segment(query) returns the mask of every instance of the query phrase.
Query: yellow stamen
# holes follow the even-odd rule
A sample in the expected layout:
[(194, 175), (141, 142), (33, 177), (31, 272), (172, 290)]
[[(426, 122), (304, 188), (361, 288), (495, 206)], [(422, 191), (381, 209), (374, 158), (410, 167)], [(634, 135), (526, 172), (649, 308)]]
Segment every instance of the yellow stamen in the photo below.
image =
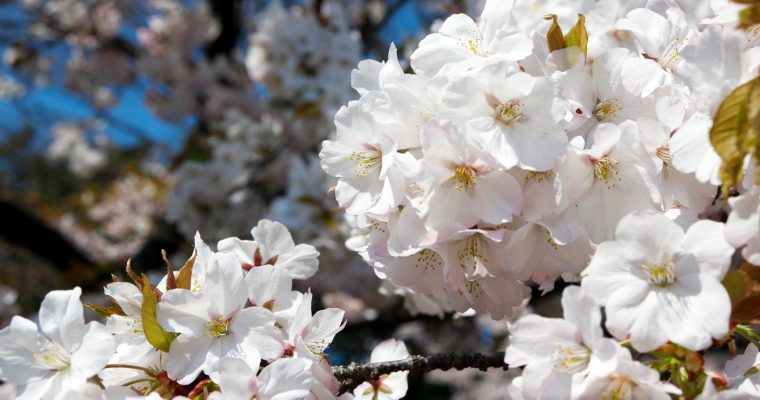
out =
[(523, 115), (521, 110), (523, 105), (516, 100), (512, 99), (505, 102), (499, 104), (495, 106), (495, 118), (499, 121), (507, 125), (511, 125), (515, 121), (520, 119)]
[(466, 165), (462, 165), (455, 168), (453, 175), (449, 178), (453, 181), (455, 189), (459, 191), (462, 191), (466, 189), (471, 189), (475, 188), (477, 175), (475, 170), (473, 167)]
[(538, 183), (543, 183), (543, 182), (551, 179), (554, 175), (554, 170), (548, 170), (546, 171), (529, 171), (525, 177), (525, 183), (529, 182), (530, 180), (534, 180)]
[(616, 98), (611, 98), (598, 103), (592, 112), (596, 119), (601, 122), (613, 117), (622, 110), (622, 106), (619, 105), (619, 100)]
[(575, 345), (573, 346), (561, 347), (554, 351), (552, 355), (552, 370), (556, 372), (566, 373), (570, 374), (582, 371), (588, 366), (591, 356), (591, 352), (587, 347), (580, 345)]
[(660, 147), (656, 148), (656, 153), (657, 157), (661, 159), (666, 166), (668, 166), (673, 163), (672, 162), (672, 157), (670, 153), (669, 147), (667, 145)]
[(631, 379), (625, 376), (614, 376), (609, 383), (601, 395), (599, 399), (610, 400), (628, 400), (633, 398), (633, 390), (636, 385)]
[(351, 153), (349, 160), (353, 161), (355, 165), (353, 172), (356, 176), (367, 176), (372, 169), (381, 164), (382, 160), (382, 153), (378, 150), (371, 150), (367, 151), (355, 151)]
[(614, 188), (619, 179), (617, 168), (619, 163), (613, 159), (606, 156), (598, 160), (592, 160), (594, 176), (596, 179), (605, 183), (609, 189)]
[(671, 258), (669, 258), (661, 262), (657, 263), (650, 262), (646, 264), (642, 265), (642, 269), (647, 273), (647, 281), (651, 284), (662, 287), (666, 287), (672, 285), (676, 280), (673, 270), (674, 264)]
[(207, 327), (204, 333), (207, 336), (219, 337), (227, 335), (231, 333), (229, 330), (230, 320), (225, 320), (221, 317), (215, 320), (207, 322)]

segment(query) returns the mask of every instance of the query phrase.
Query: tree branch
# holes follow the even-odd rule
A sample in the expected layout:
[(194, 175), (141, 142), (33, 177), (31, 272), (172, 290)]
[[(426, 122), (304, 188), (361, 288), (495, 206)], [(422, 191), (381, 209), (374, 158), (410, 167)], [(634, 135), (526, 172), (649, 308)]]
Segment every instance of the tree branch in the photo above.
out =
[(435, 370), (447, 370), (451, 369), (462, 370), (468, 368), (476, 368), (482, 371), (492, 368), (501, 368), (507, 371), (508, 367), (504, 362), (504, 352), (500, 352), (493, 355), (486, 355), (479, 353), (472, 354), (440, 353), (429, 356), (413, 355), (403, 360), (386, 362), (362, 364), (353, 363), (343, 366), (333, 366), (333, 372), (336, 378), (341, 382), (340, 394), (349, 392), (365, 381), (375, 380), (386, 374), (401, 371), (429, 372)]

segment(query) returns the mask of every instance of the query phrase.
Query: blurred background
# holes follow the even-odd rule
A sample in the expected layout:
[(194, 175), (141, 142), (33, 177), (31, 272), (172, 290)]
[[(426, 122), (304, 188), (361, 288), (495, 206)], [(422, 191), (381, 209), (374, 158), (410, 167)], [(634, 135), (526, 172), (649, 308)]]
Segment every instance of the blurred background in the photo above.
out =
[[(16, 313), (33, 317), (43, 296), (50, 290), (82, 286), (86, 302), (102, 302), (102, 287), (115, 274), (123, 277), (126, 260), (131, 258), (134, 270), (159, 276), (164, 272), (161, 249), (179, 266), (192, 254), (192, 237), (197, 230), (212, 247), (221, 238), (236, 236), (250, 240), (250, 229), (263, 217), (288, 225), (297, 243), (313, 243), (321, 252), (319, 273), (297, 289), (311, 288), (319, 307), (339, 307), (348, 311), (348, 326), (328, 351), (333, 364), (367, 360), (372, 347), (389, 336), (405, 340), (412, 353), (503, 351), (506, 323), (477, 318), (446, 315), (427, 304), (408, 307), (379, 283), (372, 269), (343, 244), (350, 233), (317, 160), (321, 142), (334, 134), (333, 116), (340, 106), (359, 96), (350, 88), (350, 72), (363, 59), (385, 60), (391, 42), (398, 47), (402, 66), (432, 25), (454, 12), (481, 13), (478, 0), (317, 0), (295, 1), (231, 0), (0, 0), (0, 287), (0, 328)], [(503, 371), (411, 375), (409, 398), (503, 399), (508, 381)]]

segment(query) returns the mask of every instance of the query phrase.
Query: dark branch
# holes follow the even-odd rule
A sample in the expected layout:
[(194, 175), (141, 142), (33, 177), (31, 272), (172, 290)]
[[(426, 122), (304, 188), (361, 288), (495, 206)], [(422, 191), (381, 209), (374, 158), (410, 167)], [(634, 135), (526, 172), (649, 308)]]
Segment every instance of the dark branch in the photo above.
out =
[(210, 7), (219, 25), (220, 32), (216, 39), (207, 46), (205, 50), (208, 59), (212, 60), (217, 56), (227, 56), (231, 55), (237, 43), (242, 30), (241, 15), (241, 6), (242, 0), (209, 0)]
[(78, 272), (80, 273), (90, 271), (91, 275), (97, 269), (97, 265), (54, 229), (25, 209), (5, 199), (0, 198), (0, 219), (4, 221), (0, 225), (0, 236), (10, 243), (23, 247), (43, 258), (59, 271)]
[(429, 372), (435, 370), (447, 370), (451, 369), (462, 370), (468, 368), (476, 368), (482, 371), (492, 368), (501, 368), (507, 371), (508, 367), (504, 362), (504, 352), (500, 352), (493, 355), (485, 355), (480, 353), (470, 354), (443, 353), (427, 356), (413, 355), (404, 360), (386, 362), (362, 364), (353, 363), (343, 366), (333, 366), (333, 372), (336, 378), (341, 382), (340, 393), (345, 393), (352, 390), (365, 381), (375, 380), (386, 374), (401, 371), (408, 371)]

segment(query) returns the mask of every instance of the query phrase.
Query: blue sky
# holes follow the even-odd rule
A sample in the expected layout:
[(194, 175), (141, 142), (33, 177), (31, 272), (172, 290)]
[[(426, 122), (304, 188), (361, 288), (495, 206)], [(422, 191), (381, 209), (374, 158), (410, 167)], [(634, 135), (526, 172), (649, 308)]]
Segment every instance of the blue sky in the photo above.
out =
[[(57, 122), (87, 119), (99, 116), (114, 122), (105, 127), (105, 132), (116, 145), (124, 147), (128, 147), (139, 143), (141, 137), (152, 142), (165, 145), (176, 151), (181, 148), (185, 137), (194, 124), (194, 118), (187, 118), (179, 123), (169, 123), (159, 118), (144, 104), (145, 84), (137, 84), (123, 89), (119, 95), (119, 104), (104, 111), (98, 111), (91, 107), (84, 97), (66, 89), (63, 82), (65, 63), (68, 55), (66, 46), (62, 45), (51, 50), (54, 61), (50, 85), (41, 87), (27, 86), (27, 95), (14, 99), (0, 101), (0, 138), (18, 131), (27, 124), (34, 127), (43, 146), (51, 137), (50, 127)], [(392, 42), (400, 43), (407, 35), (412, 35), (420, 29), (420, 18), (414, 6), (414, 2), (407, 2), (384, 28), (380, 36), (386, 44)], [(17, 4), (12, 3), (0, 6), (0, 13), (3, 20), (13, 19), (22, 20), (25, 16)], [(21, 77), (4, 65), (0, 65), (0, 74), (13, 77)], [(132, 41), (136, 40), (134, 31), (125, 31), (120, 34), (125, 40)], [(4, 52), (9, 38), (4, 38), (0, 52)], [(5, 34), (22, 35), (23, 31), (12, 32), (0, 31)]]

